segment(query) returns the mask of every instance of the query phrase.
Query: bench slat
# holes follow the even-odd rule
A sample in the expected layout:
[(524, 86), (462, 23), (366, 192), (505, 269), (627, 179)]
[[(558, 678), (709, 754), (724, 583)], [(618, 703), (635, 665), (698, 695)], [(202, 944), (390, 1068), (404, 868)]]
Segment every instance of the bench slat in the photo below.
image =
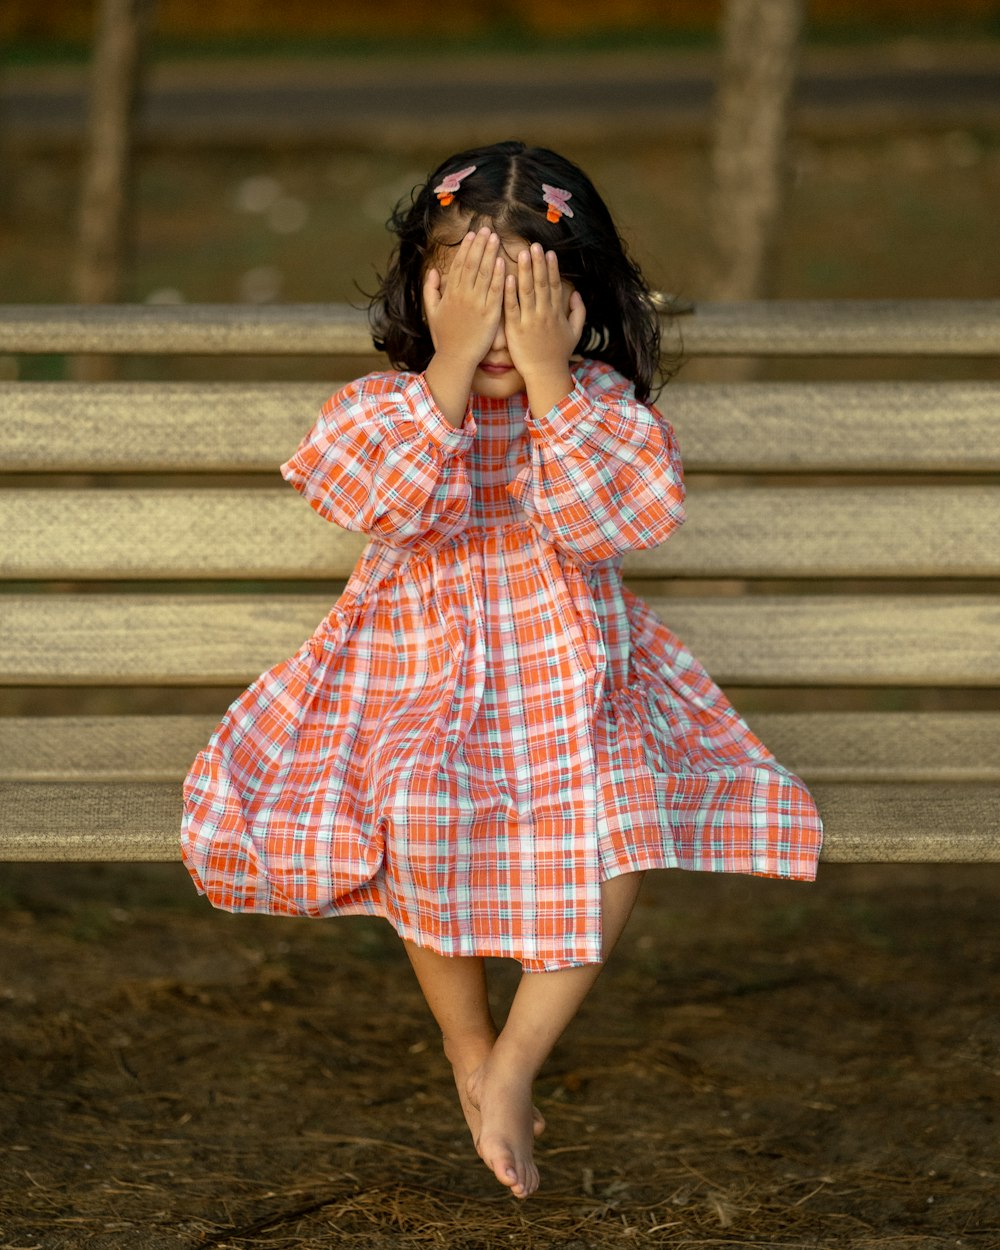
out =
[[(1000, 598), (985, 595), (870, 595), (751, 596), (744, 598), (646, 598), (650, 607), (695, 653), (718, 683), (756, 685), (836, 685), (991, 686), (1000, 682)], [(331, 588), (329, 595), (83, 595), (68, 602), (63, 595), (0, 595), (0, 634), (7, 639), (0, 684), (145, 685), (247, 684), (272, 665), (296, 652), (329, 612), (341, 588)]]
[(763, 712), (750, 714), (747, 721), (777, 759), (810, 782), (1000, 781), (1000, 712), (857, 712)]
[[(670, 384), (657, 403), (677, 429), (687, 471), (886, 471), (982, 472), (1000, 469), (1000, 383), (941, 382)], [(331, 383), (0, 383), (0, 462), (7, 470), (40, 472), (233, 471), (275, 473), (310, 427), (325, 399), (344, 384)]]
[[(932, 355), (991, 356), (1000, 353), (1000, 300), (928, 300), (781, 300), (696, 304), (692, 315), (677, 319), (685, 350), (692, 355), (827, 356)], [(674, 337), (667, 331), (663, 340), (670, 344)]]
[[(907, 576), (968, 577), (1000, 575), (1000, 486), (797, 487), (728, 488), (702, 485), (688, 491), (688, 523), (660, 547), (627, 554), (623, 571), (635, 577), (776, 577)], [(215, 578), (266, 579), (348, 578), (369, 537), (331, 525), (306, 506), (291, 489), (262, 489), (73, 490), (15, 489), (0, 493), (0, 529), (8, 538), (0, 553), (0, 577), (28, 579)]]
[[(365, 313), (343, 304), (219, 305), (205, 304), (170, 306), (126, 305), (88, 306), (0, 305), (0, 353), (112, 352), (121, 354), (294, 355), (374, 354)], [(677, 319), (686, 355), (778, 355), (841, 356), (906, 355), (991, 356), (1000, 354), (1000, 300), (801, 300), (705, 303)], [(678, 330), (666, 329), (664, 346), (672, 350), (678, 343)]]
[[(1000, 713), (978, 712), (901, 712), (761, 713), (749, 715), (750, 725), (781, 762), (808, 781), (1000, 781)], [(220, 702), (219, 715), (161, 715), (0, 718), (0, 775), (10, 781), (163, 781), (183, 779), (196, 753), (205, 745), (225, 709)]]
[[(182, 792), (179, 783), (93, 784), (7, 783), (0, 785), (0, 798), (5, 816), (0, 841), (0, 860), (172, 861), (178, 859)], [(981, 784), (864, 784), (846, 787), (825, 783), (813, 789), (826, 829), (822, 860), (828, 862), (1000, 862), (1000, 842), (995, 836), (996, 813), (1000, 805), (1000, 786)]]

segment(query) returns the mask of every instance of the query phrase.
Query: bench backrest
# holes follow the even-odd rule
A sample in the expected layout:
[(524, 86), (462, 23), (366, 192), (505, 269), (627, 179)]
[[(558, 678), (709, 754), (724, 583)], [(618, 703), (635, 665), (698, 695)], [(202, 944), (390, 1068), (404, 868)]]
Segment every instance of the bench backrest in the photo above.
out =
[[(693, 383), (676, 380), (658, 402), (678, 432), (688, 478), (688, 522), (666, 545), (627, 556), (623, 575), (728, 689), (810, 690), (803, 707), (747, 713), (763, 740), (814, 788), (828, 827), (824, 859), (983, 859), (1000, 857), (1000, 710), (892, 710), (898, 688), (991, 688), (1000, 678), (1000, 381)], [(180, 780), (227, 704), (222, 695), (214, 711), (144, 714), (132, 688), (238, 689), (300, 646), (338, 596), (367, 538), (331, 527), (307, 508), (276, 473), (340, 381), (324, 382), (0, 383), (2, 637), (0, 675), (16, 715), (0, 716), (0, 858), (176, 858)], [(338, 355), (378, 368), (361, 315), (345, 307), (204, 308), (0, 308), (0, 351)], [(703, 306), (678, 321), (687, 355), (968, 355), (1000, 354), (1000, 301), (846, 302)], [(80, 711), (80, 692), (118, 687), (133, 710)], [(848, 710), (822, 692), (859, 688), (872, 692), (866, 709)]]

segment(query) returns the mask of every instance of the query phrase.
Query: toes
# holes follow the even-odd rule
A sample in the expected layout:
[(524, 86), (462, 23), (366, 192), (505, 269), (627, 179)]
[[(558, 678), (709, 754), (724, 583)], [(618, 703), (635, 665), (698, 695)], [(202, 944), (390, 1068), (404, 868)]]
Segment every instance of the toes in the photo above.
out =
[(544, 1116), (537, 1107), (532, 1106), (532, 1118), (533, 1122), (532, 1126), (533, 1136), (538, 1137), (544, 1133), (546, 1126), (546, 1121)]
[(512, 1156), (509, 1156), (499, 1164), (494, 1166), (495, 1173), (502, 1183), (506, 1184), (514, 1188), (520, 1187), (523, 1183)]
[(539, 1186), (539, 1174), (534, 1164), (530, 1164), (525, 1168), (523, 1177), (519, 1178), (517, 1184), (511, 1186), (512, 1193), (519, 1199), (525, 1199), (533, 1194)]
[(482, 1155), (485, 1163), (490, 1167), (498, 1181), (509, 1188), (514, 1196), (520, 1199), (528, 1198), (538, 1188), (539, 1176), (537, 1168), (533, 1163), (528, 1163), (519, 1169), (514, 1154), (505, 1152), (499, 1158), (494, 1160)]
[(510, 1187), (515, 1191), (523, 1186), (523, 1181), (519, 1175), (513, 1155), (505, 1152), (497, 1159), (490, 1159), (483, 1156), (484, 1160), (492, 1170), (500, 1183)]
[(524, 1196), (531, 1165), (519, 1166), (514, 1152), (505, 1145), (494, 1151), (487, 1145), (485, 1149), (477, 1142), (477, 1150), (486, 1165), (493, 1173), (500, 1183), (511, 1188), (516, 1196)]

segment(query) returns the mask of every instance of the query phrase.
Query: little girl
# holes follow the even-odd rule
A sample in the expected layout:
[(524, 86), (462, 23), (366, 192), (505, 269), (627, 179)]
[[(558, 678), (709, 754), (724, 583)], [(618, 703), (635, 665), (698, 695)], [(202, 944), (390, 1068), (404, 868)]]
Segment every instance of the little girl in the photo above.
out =
[[(371, 310), (375, 340), (395, 367), (367, 374), (334, 395), (281, 473), (324, 519), (371, 536), (336, 604), (294, 655), (263, 674), (232, 704), (185, 780), (182, 856), (199, 890), (221, 909), (318, 916), (364, 913), (387, 917), (400, 935), (444, 1042), (475, 1148), (499, 1181), (522, 1199), (539, 1185), (532, 1147), (545, 1122), (532, 1103), (532, 1081), (595, 980), (628, 920), (645, 869), (680, 868), (812, 880), (823, 828), (810, 792), (761, 744), (688, 649), (621, 579), (624, 553), (662, 544), (685, 518), (681, 460), (672, 427), (648, 401), (659, 358), (659, 322), (645, 284), (592, 183), (576, 165), (548, 150), (510, 141), (466, 151), (447, 159), (390, 221), (399, 241)], [(501, 1031), (488, 1006), (484, 956), (517, 958), (524, 973)]]

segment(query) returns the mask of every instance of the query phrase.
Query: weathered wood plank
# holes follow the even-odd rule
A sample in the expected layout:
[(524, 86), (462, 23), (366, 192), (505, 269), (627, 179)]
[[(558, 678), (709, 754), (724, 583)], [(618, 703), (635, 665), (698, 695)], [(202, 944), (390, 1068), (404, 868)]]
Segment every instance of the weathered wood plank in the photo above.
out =
[[(784, 472), (895, 471), (982, 472), (1000, 469), (1000, 383), (974, 382), (923, 382), (670, 384), (657, 403), (677, 430), (687, 471)], [(316, 418), (323, 402), (344, 384), (333, 380), (328, 383), (0, 383), (0, 463), (7, 471), (54, 472), (277, 472)]]
[(188, 715), (24, 716), (0, 718), (0, 777), (7, 781), (36, 781), (65, 782), (71, 780), (98, 782), (158, 781), (181, 780), (199, 750), (204, 746), (226, 708), (220, 703), (218, 716)]
[(686, 470), (716, 472), (937, 472), (991, 471), (1000, 468), (1000, 385), (988, 382), (854, 382), (670, 384), (661, 395), (657, 405), (677, 431)]
[[(848, 712), (760, 713), (748, 717), (752, 729), (783, 763), (809, 782), (882, 781), (1000, 782), (1000, 712)], [(183, 779), (197, 752), (204, 746), (226, 708), (220, 703), (218, 715), (151, 715), (0, 718), (0, 777), (9, 781), (166, 781)]]
[(826, 836), (822, 859), (826, 862), (1000, 862), (1000, 787), (993, 785), (943, 785), (931, 784), (864, 784), (852, 786), (821, 784), (811, 787), (823, 819)]
[[(967, 301), (947, 300), (778, 300), (695, 305), (693, 314), (677, 322), (686, 353), (705, 356), (755, 355), (834, 356), (922, 355), (991, 356), (1000, 352), (1000, 300)], [(664, 341), (670, 343), (675, 336), (668, 332)]]
[(857, 712), (756, 712), (747, 717), (749, 725), (781, 762), (812, 784), (816, 782), (956, 782), (1000, 782), (1000, 712)]
[(164, 306), (123, 304), (92, 307), (69, 305), (0, 305), (0, 351), (24, 353), (79, 353), (233, 355), (375, 355), (364, 313), (343, 304), (285, 304), (245, 306), (222, 304)]
[[(170, 861), (178, 859), (182, 805), (180, 783), (92, 784), (7, 783), (0, 785), (0, 861)], [(820, 784), (813, 791), (824, 820), (823, 862), (1000, 862), (1000, 837), (997, 832), (1000, 809), (1000, 787), (992, 784), (927, 784), (918, 785), (866, 784), (851, 786)]]
[[(987, 595), (869, 595), (751, 596), (737, 599), (648, 597), (649, 607), (685, 642), (720, 684), (775, 685), (838, 685), (991, 686), (1000, 682), (1000, 599)], [(159, 685), (247, 684), (265, 670), (297, 651), (325, 617), (342, 588), (331, 587), (329, 595), (90, 595), (14, 594), (0, 596), (0, 633), (6, 640), (0, 684)]]
[(268, 472), (277, 475), (278, 465), (290, 456), (315, 420), (325, 399), (345, 385), (341, 382), (322, 383), (129, 382), (96, 384), (12, 382), (0, 384), (0, 409), (5, 415), (0, 427), (0, 462), (7, 470), (39, 472)]
[[(288, 355), (374, 354), (364, 312), (342, 304), (227, 305), (206, 304), (173, 306), (113, 305), (97, 308), (49, 305), (0, 305), (0, 351), (11, 353), (112, 352), (121, 354), (150, 353)], [(909, 355), (990, 356), (1000, 353), (1000, 300), (788, 300), (697, 304), (693, 312), (677, 319), (685, 353), (692, 356), (760, 355), (835, 356)], [(678, 335), (668, 328), (664, 346), (673, 349)]]
[[(634, 577), (971, 577), (1000, 575), (1000, 487), (931, 485), (915, 487), (691, 487), (687, 498), (688, 522), (660, 547), (627, 553), (624, 572)], [(324, 521), (291, 490), (267, 489), (186, 489), (71, 491), (17, 489), (0, 493), (0, 530), (8, 539), (0, 551), (0, 577), (26, 579), (226, 578), (259, 579), (347, 578), (369, 539)]]

